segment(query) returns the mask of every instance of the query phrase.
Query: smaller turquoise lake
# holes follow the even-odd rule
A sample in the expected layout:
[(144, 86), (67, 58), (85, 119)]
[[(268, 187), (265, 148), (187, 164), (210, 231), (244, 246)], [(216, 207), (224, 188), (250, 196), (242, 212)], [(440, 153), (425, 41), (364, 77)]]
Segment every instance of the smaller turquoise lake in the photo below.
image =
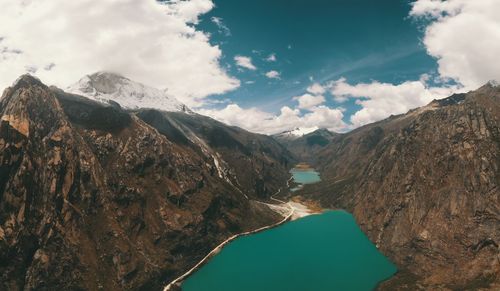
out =
[(338, 210), (310, 216), (286, 223), (279, 227), (236, 239), (225, 247), (203, 267), (188, 278), (182, 285), (182, 290), (187, 291), (302, 291), (306, 290), (323, 291), (356, 291), (373, 290), (379, 282), (392, 276), (396, 271), (395, 266), (381, 254), (358, 227), (353, 217), (347, 212)]
[(312, 169), (303, 170), (293, 169), (290, 172), (293, 176), (294, 181), (299, 184), (310, 184), (318, 182), (321, 180), (320, 177), (319, 173)]

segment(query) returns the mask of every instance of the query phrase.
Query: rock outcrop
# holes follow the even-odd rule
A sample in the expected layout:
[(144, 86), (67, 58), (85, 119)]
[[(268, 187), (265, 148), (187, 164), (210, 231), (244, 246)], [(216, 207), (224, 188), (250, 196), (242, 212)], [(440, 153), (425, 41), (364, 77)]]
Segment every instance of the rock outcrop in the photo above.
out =
[(381, 289), (394, 290), (450, 290), (481, 289), (492, 290), (500, 288), (500, 92), (500, 88), (487, 84), (476, 91), (465, 94), (457, 94), (445, 99), (435, 101), (424, 107), (365, 126), (334, 138), (328, 147), (321, 151), (317, 160), (324, 181), (316, 185), (306, 186), (302, 194), (319, 201), (325, 206), (345, 208), (353, 213), (361, 227), (375, 244), (398, 265), (400, 271), (395, 277), (381, 285)]
[(252, 229), (277, 221), (282, 218), (263, 205), (246, 198), (252, 193), (242, 193), (217, 173), (217, 166), (212, 158), (191, 147), (184, 146), (177, 140), (172, 140), (141, 119), (115, 104), (105, 105), (46, 86), (32, 76), (23, 76), (11, 87), (5, 90), (0, 105), (0, 290), (117, 290), (132, 289), (157, 290), (193, 265), (219, 243), (233, 234)]

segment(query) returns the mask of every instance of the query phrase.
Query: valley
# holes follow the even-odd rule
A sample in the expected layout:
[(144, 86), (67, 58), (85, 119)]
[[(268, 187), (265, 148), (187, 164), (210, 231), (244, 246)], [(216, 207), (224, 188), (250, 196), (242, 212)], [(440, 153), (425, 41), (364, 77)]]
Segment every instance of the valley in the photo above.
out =
[[(500, 88), (489, 83), (475, 91), (431, 102), (426, 106), (344, 133), (333, 133), (323, 129), (299, 136), (284, 134), (270, 136), (252, 133), (195, 113), (179, 103), (165, 111), (148, 108), (122, 108), (119, 103), (103, 99), (93, 100), (49, 86), (26, 74), (4, 91), (0, 104), (0, 286), (4, 289), (160, 290), (171, 285), (173, 291), (182, 280), (185, 290), (200, 290), (200, 285), (227, 290), (236, 284), (252, 288), (275, 290), (288, 278), (293, 287), (320, 290), (341, 286), (348, 290), (393, 290), (464, 289), (495, 290), (499, 283), (500, 264), (498, 251), (500, 217), (498, 183), (500, 156)], [(100, 74), (92, 86), (104, 81), (107, 97), (121, 91), (108, 82), (133, 82), (111, 74)], [(261, 263), (269, 259), (283, 273), (274, 273)], [(246, 274), (258, 274), (263, 279), (248, 281)], [(250, 262), (239, 266), (234, 260)], [(249, 246), (259, 246), (254, 253)], [(293, 280), (300, 278), (307, 286)], [(366, 280), (354, 280), (362, 275)]]

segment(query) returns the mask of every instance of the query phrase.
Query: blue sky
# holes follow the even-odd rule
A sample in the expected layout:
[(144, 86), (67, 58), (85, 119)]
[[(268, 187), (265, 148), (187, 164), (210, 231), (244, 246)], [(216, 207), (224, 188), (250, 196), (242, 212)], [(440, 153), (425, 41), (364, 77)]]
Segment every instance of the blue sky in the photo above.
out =
[[(435, 59), (428, 55), (422, 42), (423, 32), (416, 21), (408, 16), (411, 8), (409, 1), (387, 0), (380, 1), (360, 0), (317, 0), (303, 1), (277, 0), (269, 1), (263, 0), (245, 1), (215, 0), (215, 9), (202, 16), (198, 28), (211, 34), (211, 43), (219, 45), (223, 52), (222, 62), (228, 67), (228, 72), (242, 81), (240, 86), (237, 90), (213, 97), (220, 100), (229, 99), (243, 107), (257, 107), (263, 110), (277, 112), (284, 105), (293, 106), (294, 102), (290, 97), (298, 96), (304, 93), (313, 80), (322, 83), (344, 77), (353, 83), (368, 82), (374, 80), (390, 83), (398, 83), (408, 80), (418, 80), (421, 74), (435, 74), (437, 66)], [(346, 109), (344, 119), (347, 123), (349, 118), (359, 107), (352, 99), (341, 104), (336, 103), (330, 94), (325, 94), (326, 104), (330, 106), (341, 106)], [(243, 69), (235, 65), (233, 57), (241, 55), (250, 57), (257, 70)], [(280, 79), (269, 79), (263, 74), (274, 69), (280, 73)], [(220, 20), (227, 29), (222, 29), (213, 21), (214, 16)], [(272, 62), (265, 60), (271, 54), (276, 55), (276, 61)]]
[[(152, 87), (158, 88), (197, 111), (229, 124), (260, 133), (271, 134), (300, 127), (303, 131), (321, 127), (342, 132), (427, 104), (434, 99), (447, 97), (453, 93), (476, 89), (489, 80), (500, 80), (498, 53), (500, 49), (500, 1), (442, 0), (255, 0), (121, 0), (81, 0), (77, 1), (55, 0), (20, 1), (0, 0), (0, 88), (8, 87), (20, 74), (31, 73), (47, 84), (67, 88), (86, 75), (99, 71), (111, 71)], [(276, 56), (274, 61), (265, 60), (271, 55)]]

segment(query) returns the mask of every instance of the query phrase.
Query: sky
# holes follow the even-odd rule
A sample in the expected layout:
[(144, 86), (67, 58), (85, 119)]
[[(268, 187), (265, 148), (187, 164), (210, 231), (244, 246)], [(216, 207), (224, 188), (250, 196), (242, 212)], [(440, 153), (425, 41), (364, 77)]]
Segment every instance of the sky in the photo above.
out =
[(455, 92), (473, 90), (490, 80), (500, 80), (500, 67), (497, 62), (500, 49), (500, 0), (382, 0), (378, 1), (368, 0), (173, 0), (160, 2), (152, 0), (103, 0), (99, 1), (31, 0), (16, 1), (0, 0), (0, 87), (7, 87), (21, 74), (28, 72), (48, 83), (65, 88), (85, 75), (98, 71), (113, 71), (145, 84), (163, 89), (201, 114), (256, 132), (270, 134), (300, 128), (305, 132), (319, 128), (342, 132), (424, 105), (435, 99), (446, 97)]

